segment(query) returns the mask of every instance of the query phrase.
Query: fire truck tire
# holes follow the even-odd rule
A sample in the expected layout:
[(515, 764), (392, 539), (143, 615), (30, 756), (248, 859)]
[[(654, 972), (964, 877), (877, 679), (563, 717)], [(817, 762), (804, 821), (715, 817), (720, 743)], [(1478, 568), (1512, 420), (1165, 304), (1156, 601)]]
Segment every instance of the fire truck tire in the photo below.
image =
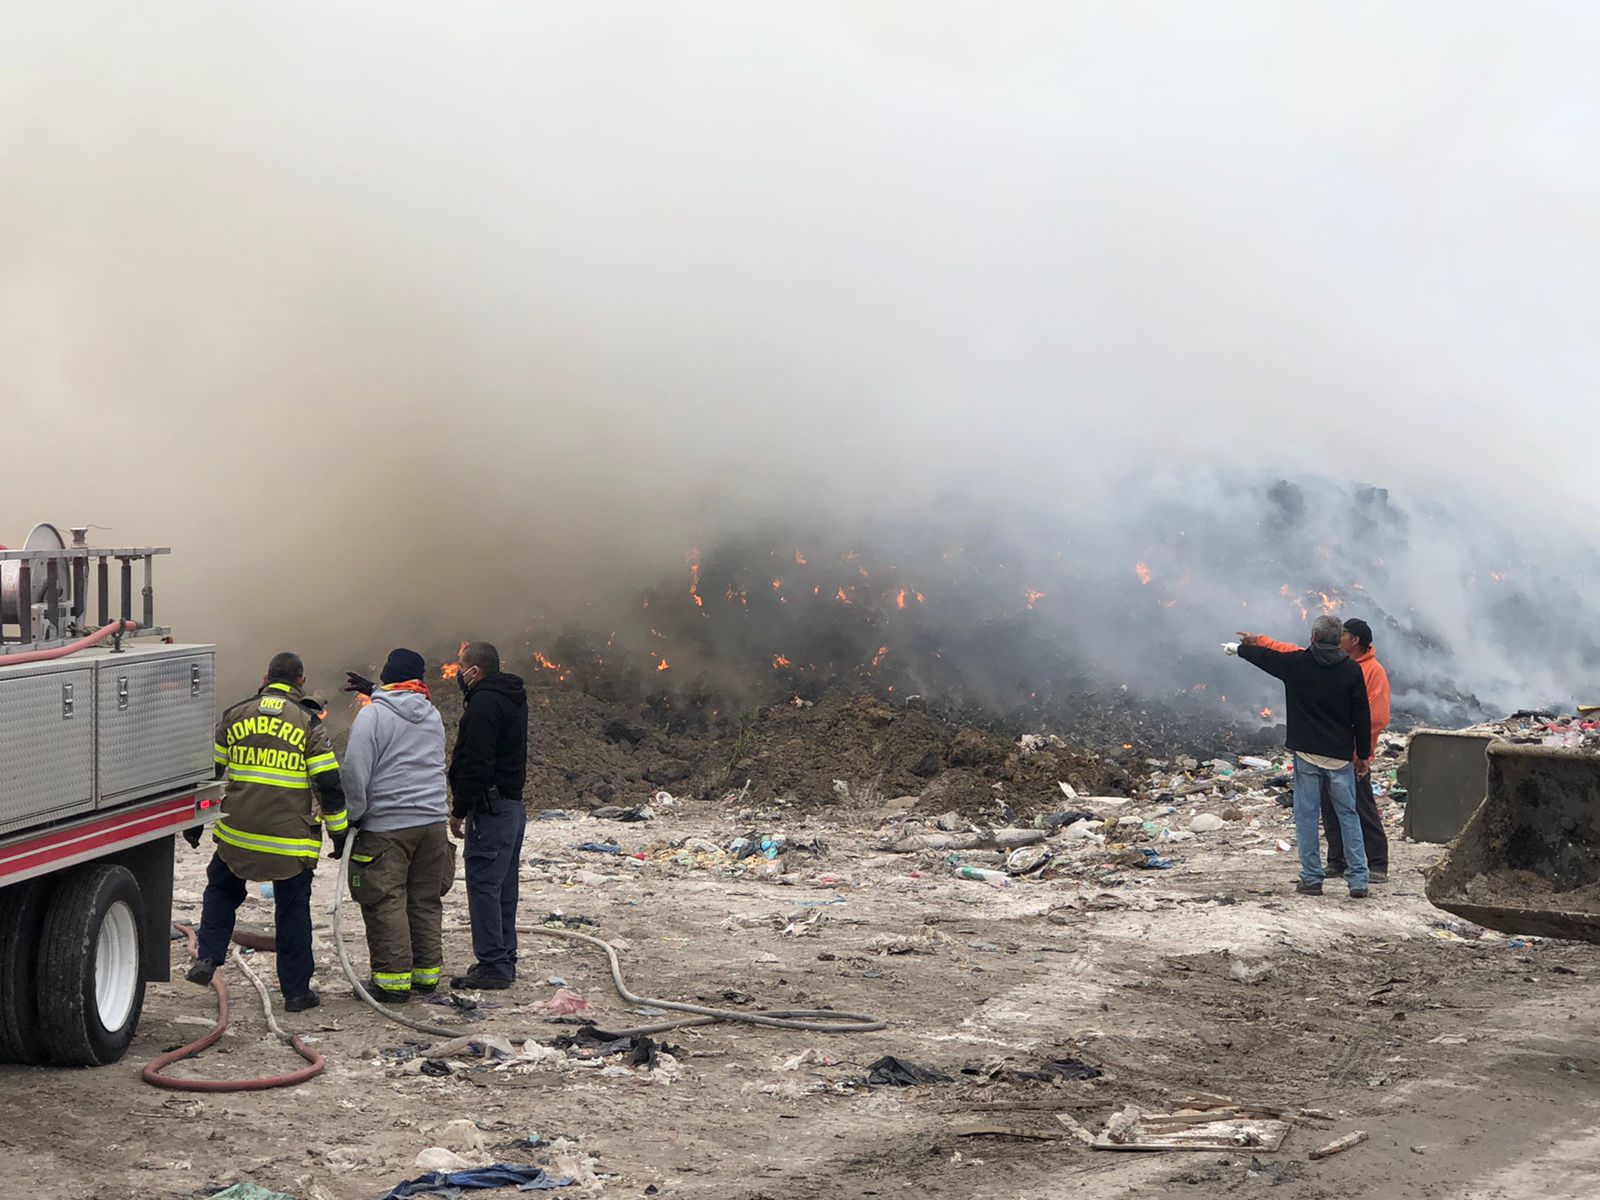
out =
[(0, 1062), (31, 1065), (45, 1061), (49, 1055), (41, 1025), (36, 987), (36, 969), (41, 930), (55, 880), (47, 876), (7, 887), (0, 894)]
[(59, 884), (46, 917), (39, 957), (39, 1003), (41, 1020), (52, 1060), (63, 1065), (98, 1066), (117, 1062), (127, 1050), (139, 1020), (145, 989), (139, 934), (143, 901), (136, 878), (125, 867), (90, 863), (69, 873)]

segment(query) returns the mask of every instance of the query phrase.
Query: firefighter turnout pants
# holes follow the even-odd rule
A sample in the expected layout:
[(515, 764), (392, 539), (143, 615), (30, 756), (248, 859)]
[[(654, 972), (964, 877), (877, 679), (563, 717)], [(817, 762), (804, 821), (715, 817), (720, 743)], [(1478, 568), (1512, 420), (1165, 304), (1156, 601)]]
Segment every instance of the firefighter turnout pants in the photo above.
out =
[[(314, 966), (310, 901), (315, 872), (310, 865), (294, 876), (274, 882), (276, 966), (281, 992), (286, 999), (301, 998), (310, 992)], [(237, 911), (248, 895), (246, 881), (234, 873), (215, 852), (207, 868), (207, 884), (203, 896), (202, 920), (198, 932), (198, 957), (220, 966), (227, 959)]]
[(444, 821), (405, 829), (381, 832), (360, 830), (351, 849), (350, 890), (362, 910), (373, 980), (387, 993), (409, 995), (413, 989), (429, 993), (438, 985), (443, 965), (442, 931), (443, 897), (454, 881), (456, 854)]

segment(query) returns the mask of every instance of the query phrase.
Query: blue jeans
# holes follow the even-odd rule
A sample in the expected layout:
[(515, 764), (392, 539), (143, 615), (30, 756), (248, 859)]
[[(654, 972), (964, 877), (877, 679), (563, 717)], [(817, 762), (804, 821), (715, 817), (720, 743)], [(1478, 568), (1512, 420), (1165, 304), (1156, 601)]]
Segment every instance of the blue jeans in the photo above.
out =
[(1346, 881), (1351, 890), (1368, 888), (1367, 857), (1356, 804), (1356, 777), (1353, 763), (1333, 772), (1317, 766), (1296, 754), (1294, 776), (1294, 816), (1302, 882), (1319, 885), (1324, 878), (1320, 849), (1320, 822), (1324, 789), (1336, 815), (1343, 842)]
[(526, 814), (521, 797), (505, 797), (491, 792), (490, 808), (472, 811), (465, 820), (465, 877), (473, 946), (478, 967), (509, 979), (515, 979), (517, 954), (516, 922), (519, 897), (520, 853), (524, 838)]
[[(301, 997), (309, 993), (314, 966), (310, 904), (314, 871), (308, 869), (295, 876), (274, 882), (276, 965), (281, 990), (285, 999)], [(219, 855), (214, 854), (207, 868), (207, 885), (204, 891), (202, 917), (198, 935), (198, 956), (219, 965), (226, 961), (235, 924), (236, 912), (246, 897), (246, 882), (228, 868)]]

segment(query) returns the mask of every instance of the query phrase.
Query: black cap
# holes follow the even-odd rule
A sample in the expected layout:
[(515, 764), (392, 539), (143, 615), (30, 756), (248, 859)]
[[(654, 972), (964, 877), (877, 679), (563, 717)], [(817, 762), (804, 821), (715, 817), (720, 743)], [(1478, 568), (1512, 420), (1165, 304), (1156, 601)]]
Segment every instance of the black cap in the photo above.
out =
[(1364, 647), (1370, 647), (1373, 643), (1373, 635), (1370, 625), (1364, 620), (1357, 618), (1352, 618), (1344, 621), (1343, 627), (1345, 631), (1358, 639)]
[(423, 656), (412, 650), (401, 647), (391, 651), (380, 675), (380, 683), (389, 684), (422, 679), (425, 671)]

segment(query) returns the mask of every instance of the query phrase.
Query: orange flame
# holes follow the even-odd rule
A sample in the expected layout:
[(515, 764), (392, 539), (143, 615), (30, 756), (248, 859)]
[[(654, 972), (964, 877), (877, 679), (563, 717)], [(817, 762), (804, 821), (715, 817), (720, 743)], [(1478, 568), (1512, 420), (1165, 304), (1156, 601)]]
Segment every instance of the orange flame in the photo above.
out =
[(1046, 597), (1046, 592), (1032, 588), (1026, 588), (1023, 593), (1026, 603), (1027, 608), (1031, 610), (1035, 608), (1036, 602)]
[(782, 583), (781, 578), (776, 578), (772, 580), (772, 586), (775, 591), (781, 589)]
[(796, 549), (794, 557), (794, 562), (798, 565), (803, 566), (807, 564), (807, 560), (799, 549)]
[(699, 553), (697, 549), (691, 549), (687, 555), (690, 572), (689, 595), (697, 607), (703, 607), (703, 600), (699, 592), (700, 570)]
[(1263, 720), (1271, 720), (1273, 717), (1273, 710), (1268, 707), (1263, 707), (1260, 711), (1260, 715)]
[(848, 604), (854, 603), (846, 593), (844, 588), (840, 587), (837, 592), (836, 597), (839, 603)]
[(459, 672), (459, 663), (455, 662), (447, 662), (442, 665), (441, 670), (441, 675), (444, 680), (451, 680), (456, 678)]
[(775, 654), (772, 659), (772, 666), (774, 670), (785, 668), (792, 665), (791, 660), (781, 654)]
[(901, 587), (896, 596), (896, 607), (903, 610), (906, 606), (907, 589)]
[(1144, 562), (1140, 561), (1135, 563), (1134, 572), (1138, 577), (1142, 586), (1147, 585), (1151, 582), (1151, 574), (1148, 568)]
[(871, 664), (874, 668), (880, 665), (882, 661), (886, 658), (889, 651), (886, 646), (881, 646), (871, 660)]
[(659, 672), (664, 672), (671, 668), (667, 659), (662, 658), (655, 669)]
[(925, 602), (925, 597), (923, 593), (919, 592), (915, 593), (915, 601), (920, 604)]
[(561, 664), (552, 661), (541, 651), (535, 650), (533, 656), (536, 664), (546, 670), (560, 672), (564, 669)]
[(1335, 598), (1330, 598), (1327, 593), (1319, 592), (1322, 606), (1325, 613), (1333, 613), (1339, 606), (1341, 601)]

